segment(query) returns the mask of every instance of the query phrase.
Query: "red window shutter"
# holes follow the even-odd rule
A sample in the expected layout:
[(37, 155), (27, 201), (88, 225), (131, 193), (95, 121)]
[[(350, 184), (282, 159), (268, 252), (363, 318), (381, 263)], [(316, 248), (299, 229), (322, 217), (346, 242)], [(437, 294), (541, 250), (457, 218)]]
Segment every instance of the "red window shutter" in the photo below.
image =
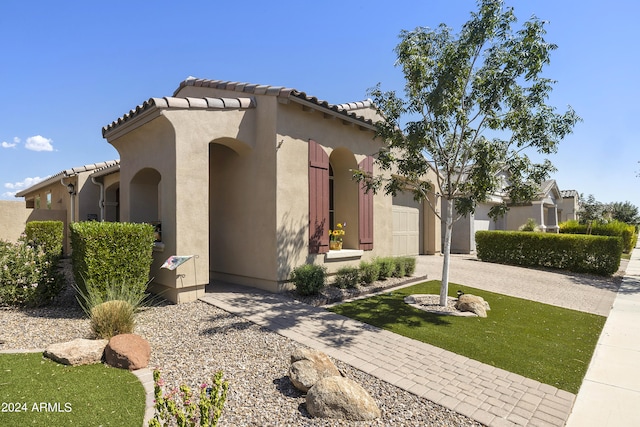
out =
[[(362, 250), (373, 250), (373, 195), (373, 191), (367, 192), (364, 183), (360, 183), (359, 190), (359, 248)], [(368, 174), (373, 175), (373, 162), (374, 160), (372, 156), (369, 156), (359, 163), (359, 168)]]
[(318, 143), (310, 139), (308, 144), (309, 156), (309, 253), (327, 253), (329, 250), (329, 226), (328, 222), (329, 212), (329, 157)]

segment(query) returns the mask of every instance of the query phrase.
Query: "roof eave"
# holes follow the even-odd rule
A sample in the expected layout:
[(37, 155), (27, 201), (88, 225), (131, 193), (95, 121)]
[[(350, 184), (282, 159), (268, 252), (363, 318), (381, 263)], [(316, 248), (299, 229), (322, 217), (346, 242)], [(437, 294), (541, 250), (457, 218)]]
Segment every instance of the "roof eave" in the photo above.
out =
[(292, 92), (287, 98), (289, 100), (296, 103), (313, 110), (320, 110), (329, 115), (338, 118), (344, 122), (358, 126), (362, 129), (376, 131), (376, 126), (371, 122), (358, 117), (358, 116), (343, 109), (333, 109), (330, 104), (325, 105), (320, 102), (314, 102), (306, 99), (306, 95), (298, 96)]

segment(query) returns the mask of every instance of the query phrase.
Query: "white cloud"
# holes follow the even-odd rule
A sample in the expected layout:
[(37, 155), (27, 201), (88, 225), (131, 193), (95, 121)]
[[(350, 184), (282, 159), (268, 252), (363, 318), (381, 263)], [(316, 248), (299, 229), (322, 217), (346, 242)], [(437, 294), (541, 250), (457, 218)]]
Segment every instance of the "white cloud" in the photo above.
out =
[(14, 148), (16, 145), (16, 143), (9, 143), (5, 141), (3, 141), (0, 145), (3, 148)]
[(22, 140), (18, 137), (14, 137), (13, 140), (13, 141), (15, 144), (19, 144), (21, 141)]
[(23, 181), (12, 183), (5, 183), (3, 187), (10, 191), (8, 191), (1, 194), (2, 197), (14, 197), (16, 193), (22, 190), (30, 187), (48, 178), (49, 177), (40, 178), (42, 177), (27, 177)]
[(53, 151), (52, 140), (44, 137), (40, 135), (38, 135), (27, 138), (25, 148), (32, 151)]

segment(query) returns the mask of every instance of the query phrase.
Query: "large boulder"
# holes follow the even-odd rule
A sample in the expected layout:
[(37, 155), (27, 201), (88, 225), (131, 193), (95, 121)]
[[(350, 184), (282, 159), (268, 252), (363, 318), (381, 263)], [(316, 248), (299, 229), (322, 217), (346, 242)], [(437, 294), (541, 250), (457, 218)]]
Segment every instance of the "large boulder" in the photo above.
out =
[(148, 341), (136, 334), (121, 334), (115, 336), (110, 339), (105, 349), (105, 362), (111, 366), (124, 369), (135, 370), (147, 367), (148, 365), (151, 353), (151, 348)]
[(456, 304), (455, 305), (456, 309), (467, 312), (471, 312), (475, 313), (479, 317), (487, 318), (487, 312), (490, 308), (489, 304), (481, 297), (469, 294), (460, 295)]
[(381, 413), (376, 403), (370, 395), (358, 384), (349, 378), (338, 376), (333, 376), (320, 379), (316, 383), (308, 392), (306, 398), (306, 406), (309, 413), (314, 417), (343, 419), (355, 421), (369, 421), (380, 417)]
[(293, 385), (300, 391), (307, 392), (319, 379), (332, 376), (341, 376), (340, 372), (327, 355), (317, 350), (304, 348), (298, 348), (291, 354), (291, 364), (289, 372), (289, 377)]
[(62, 364), (74, 366), (101, 363), (108, 340), (94, 340), (78, 338), (71, 341), (52, 344), (45, 349), (44, 356)]

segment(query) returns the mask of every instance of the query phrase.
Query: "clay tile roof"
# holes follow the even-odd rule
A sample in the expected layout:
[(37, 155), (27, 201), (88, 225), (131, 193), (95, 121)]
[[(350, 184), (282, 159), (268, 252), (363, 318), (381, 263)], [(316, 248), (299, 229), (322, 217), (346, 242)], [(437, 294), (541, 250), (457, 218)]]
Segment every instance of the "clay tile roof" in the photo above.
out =
[(561, 190), (561, 195), (563, 198), (578, 197), (578, 192), (575, 190)]
[(108, 125), (103, 127), (102, 131), (103, 137), (117, 128), (143, 114), (154, 109), (164, 109), (168, 108), (181, 109), (216, 109), (227, 108), (242, 109), (255, 108), (256, 104), (254, 99), (246, 97), (214, 98), (207, 97), (203, 98), (183, 97), (176, 96), (180, 90), (187, 86), (202, 87), (207, 87), (247, 94), (276, 96), (282, 99), (288, 99), (315, 108), (323, 109), (333, 113), (334, 115), (359, 124), (370, 129), (374, 128), (373, 121), (357, 114), (352, 111), (373, 106), (370, 100), (335, 105), (294, 89), (280, 86), (274, 86), (215, 80), (199, 79), (191, 77), (182, 82), (171, 97), (151, 98)]
[(20, 191), (16, 193), (16, 197), (22, 197), (27, 194), (50, 185), (53, 183), (57, 183), (63, 178), (74, 176), (84, 172), (89, 172), (107, 169), (119, 165), (119, 160), (109, 160), (111, 161), (100, 162), (71, 168), (64, 170), (37, 183), (26, 189)]
[(181, 89), (188, 86), (203, 87), (210, 87), (222, 90), (249, 93), (257, 95), (268, 95), (295, 100), (320, 107), (361, 123), (370, 127), (374, 126), (373, 121), (362, 116), (358, 115), (351, 111), (363, 108), (368, 108), (373, 106), (372, 100), (368, 100), (335, 105), (302, 92), (295, 89), (279, 86), (271, 86), (227, 81), (199, 79), (191, 77), (184, 80), (174, 92), (174, 96), (179, 93)]
[(247, 109), (256, 107), (253, 99), (249, 98), (205, 98), (183, 97), (164, 97), (162, 98), (151, 98), (108, 125), (103, 127), (102, 132), (103, 137), (123, 124), (132, 120), (146, 112), (156, 109)]

